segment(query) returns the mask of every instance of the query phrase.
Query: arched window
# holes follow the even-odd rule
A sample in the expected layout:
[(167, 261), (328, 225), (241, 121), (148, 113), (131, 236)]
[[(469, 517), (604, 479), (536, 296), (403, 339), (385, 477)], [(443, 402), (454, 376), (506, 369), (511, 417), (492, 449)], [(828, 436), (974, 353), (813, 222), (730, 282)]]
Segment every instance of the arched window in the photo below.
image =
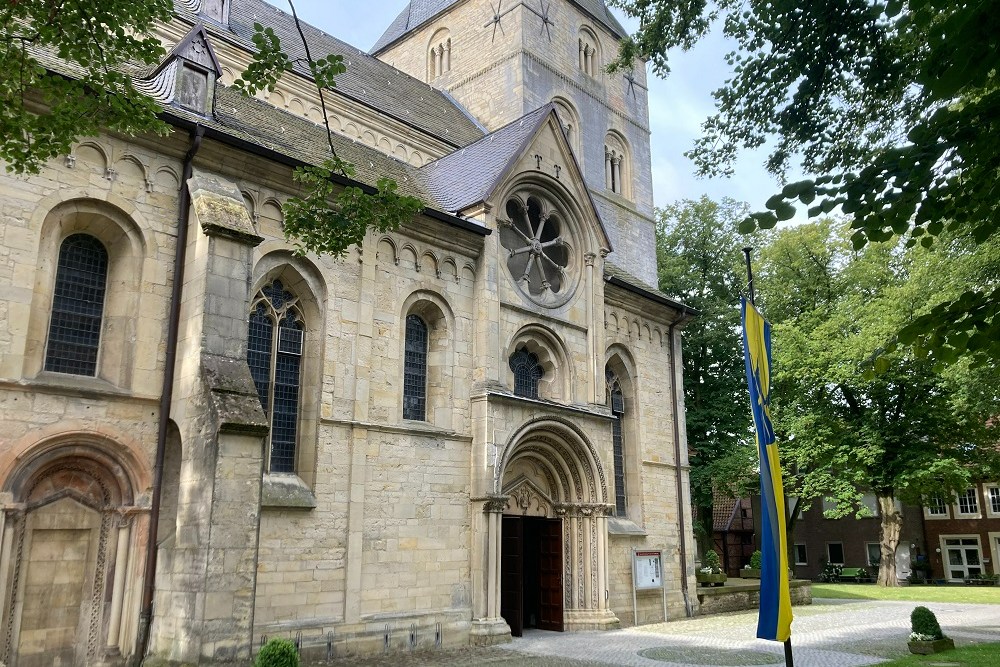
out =
[(537, 356), (523, 348), (519, 348), (510, 358), (509, 365), (514, 375), (514, 395), (538, 399), (539, 380), (544, 376), (544, 370)]
[(427, 63), (428, 81), (451, 71), (451, 41), (448, 29), (443, 28), (436, 31), (432, 36), (428, 49), (428, 59)]
[(579, 52), (579, 69), (586, 74), (593, 77), (599, 70), (601, 66), (601, 61), (599, 43), (594, 32), (587, 27), (583, 27), (580, 31), (578, 40)]
[(300, 379), (305, 327), (296, 297), (284, 288), (281, 280), (275, 280), (258, 293), (250, 309), (247, 355), (248, 364), (259, 396), (270, 423), (269, 446), (270, 450), (269, 467), (270, 472), (294, 472), (299, 413)]
[(612, 132), (605, 137), (605, 166), (606, 186), (608, 190), (626, 197), (630, 197), (630, 167), (627, 147), (623, 138), (616, 133)]
[(608, 402), (611, 408), (612, 416), (612, 434), (615, 489), (615, 503), (617, 516), (623, 517), (627, 515), (627, 505), (624, 443), (623, 422), (625, 414), (624, 394), (619, 380), (612, 370), (606, 369), (606, 375)]
[(45, 361), (45, 371), (92, 376), (96, 374), (108, 273), (108, 254), (103, 244), (89, 234), (73, 234), (63, 241), (59, 253)]
[(411, 314), (406, 317), (404, 360), (403, 406), (403, 419), (424, 421), (426, 417), (428, 331), (427, 324), (419, 316)]
[(555, 105), (558, 117), (563, 130), (569, 144), (579, 162), (582, 158), (580, 151), (579, 141), (580, 135), (580, 125), (578, 116), (571, 104), (567, 100), (560, 98), (553, 98), (553, 104)]

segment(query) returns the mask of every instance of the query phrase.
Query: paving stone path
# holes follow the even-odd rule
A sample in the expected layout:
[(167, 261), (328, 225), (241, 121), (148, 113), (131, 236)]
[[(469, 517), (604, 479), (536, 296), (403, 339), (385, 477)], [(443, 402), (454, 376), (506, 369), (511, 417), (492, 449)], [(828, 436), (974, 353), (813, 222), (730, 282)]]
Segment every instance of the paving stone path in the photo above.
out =
[[(471, 667), (480, 665), (507, 667), (522, 665), (541, 667), (587, 667), (610, 666), (647, 667), (744, 667), (785, 664), (781, 644), (754, 639), (757, 614), (753, 611), (708, 616), (609, 632), (560, 633), (528, 631), (508, 645), (486, 648), (465, 648), (447, 651), (337, 660), (332, 664), (365, 667)], [(793, 642), (796, 667), (851, 667), (874, 664), (907, 655), (906, 640), (909, 630), (909, 614), (918, 603), (840, 600), (816, 600), (812, 606), (794, 607)], [(959, 645), (1000, 640), (1000, 595), (997, 605), (944, 603), (923, 603), (935, 612), (945, 632)]]

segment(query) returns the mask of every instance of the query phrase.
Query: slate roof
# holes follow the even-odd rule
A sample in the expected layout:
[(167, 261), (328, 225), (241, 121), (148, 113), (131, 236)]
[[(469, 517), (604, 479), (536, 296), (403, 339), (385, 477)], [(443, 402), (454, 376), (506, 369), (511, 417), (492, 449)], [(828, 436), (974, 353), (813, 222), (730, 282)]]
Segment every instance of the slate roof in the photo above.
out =
[(646, 297), (662, 303), (690, 315), (698, 315), (699, 311), (687, 306), (654, 287), (648, 285), (622, 268), (609, 261), (605, 261), (604, 268), (604, 274), (605, 280)]
[[(370, 53), (377, 54), (411, 31), (420, 27), (442, 13), (463, 0), (411, 0), (370, 49)], [(627, 34), (624, 28), (612, 14), (603, 0), (571, 0), (569, 1), (597, 21), (619, 38)]]
[(519, 157), (538, 129), (555, 107), (550, 103), (497, 130), (478, 141), (421, 167), (419, 171), (435, 201), (441, 202), (445, 211), (454, 212), (461, 211), (486, 199), (515, 160)]
[[(303, 22), (302, 26), (314, 58), (335, 54), (343, 55), (348, 70), (337, 77), (336, 92), (399, 120), (456, 147), (463, 146), (481, 138), (485, 132), (465, 109), (450, 96), (409, 75), (318, 29)], [(292, 62), (306, 57), (292, 16), (261, 0), (234, 0), (230, 12), (230, 32), (224, 33), (250, 51), (257, 50), (252, 41), (254, 21), (273, 28)], [(194, 22), (201, 20), (196, 15), (184, 12), (178, 3), (177, 10)], [(219, 33), (221, 26), (208, 23), (206, 27), (210, 33)], [(299, 62), (295, 70), (308, 77), (308, 70)]]

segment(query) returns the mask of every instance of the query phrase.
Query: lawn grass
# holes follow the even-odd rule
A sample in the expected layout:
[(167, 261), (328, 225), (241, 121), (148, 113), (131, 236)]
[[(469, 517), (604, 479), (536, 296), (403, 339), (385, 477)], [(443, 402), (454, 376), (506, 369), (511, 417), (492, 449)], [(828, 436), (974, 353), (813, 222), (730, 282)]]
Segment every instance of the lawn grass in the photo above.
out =
[(879, 667), (905, 667), (939, 665), (945, 665), (957, 667), (996, 667), (1000, 658), (1000, 643), (987, 643), (962, 647), (932, 655), (914, 655), (884, 663), (880, 663)]
[[(812, 583), (812, 594), (814, 598), (863, 599), (896, 601), (1000, 604), (1000, 587), (926, 585), (886, 588), (871, 584), (846, 584)], [(1000, 664), (999, 660), (995, 664)]]

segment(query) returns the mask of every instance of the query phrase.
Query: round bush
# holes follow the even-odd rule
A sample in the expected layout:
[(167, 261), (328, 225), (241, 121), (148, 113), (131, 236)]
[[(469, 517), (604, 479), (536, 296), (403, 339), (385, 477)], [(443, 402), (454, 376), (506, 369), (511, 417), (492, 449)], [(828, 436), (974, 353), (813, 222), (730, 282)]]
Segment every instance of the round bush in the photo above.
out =
[(254, 662), (254, 667), (299, 667), (299, 658), (297, 650), (293, 642), (287, 639), (274, 638), (268, 641), (258, 654)]
[(704, 555), (702, 561), (703, 565), (715, 569), (720, 568), (721, 564), (719, 556), (715, 550), (708, 550)]
[(756, 550), (750, 557), (749, 566), (752, 569), (761, 569), (762, 563), (762, 553), (760, 550)]
[(912, 632), (920, 635), (933, 637), (935, 640), (943, 638), (943, 633), (934, 613), (926, 607), (917, 606), (911, 614), (911, 628)]

